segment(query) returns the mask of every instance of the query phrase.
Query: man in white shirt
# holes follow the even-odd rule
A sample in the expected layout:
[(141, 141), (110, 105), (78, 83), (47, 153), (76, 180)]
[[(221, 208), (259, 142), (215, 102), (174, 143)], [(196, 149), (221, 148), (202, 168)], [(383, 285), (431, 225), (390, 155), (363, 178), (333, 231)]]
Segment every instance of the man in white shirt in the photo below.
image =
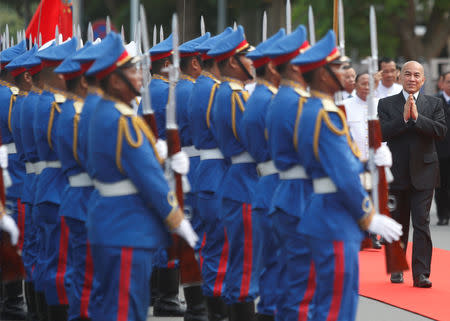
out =
[[(367, 100), (369, 93), (369, 75), (367, 72), (363, 72), (356, 77), (355, 90), (355, 95), (348, 99), (344, 100), (344, 104), (347, 118), (347, 122), (352, 136), (358, 147), (361, 153), (360, 157), (362, 162), (366, 162), (369, 157), (368, 120), (368, 105)], [(379, 166), (385, 166), (390, 167), (392, 164), (392, 158), (388, 147), (387, 147), (385, 143), (376, 151), (375, 158), (375, 163)], [(373, 248), (380, 249), (381, 245), (375, 235), (371, 235)], [(375, 98), (375, 104), (378, 105), (378, 98)]]
[(355, 86), (356, 72), (354, 68), (349, 65), (346, 65), (342, 68), (345, 70), (344, 73), (343, 85), (344, 89), (342, 92), (342, 97), (344, 100), (351, 97), (355, 96)]
[(375, 92), (375, 96), (380, 99), (397, 94), (402, 90), (402, 86), (396, 82), (396, 65), (394, 61), (390, 58), (383, 57), (379, 62), (379, 69), (381, 73), (381, 81), (378, 86)]

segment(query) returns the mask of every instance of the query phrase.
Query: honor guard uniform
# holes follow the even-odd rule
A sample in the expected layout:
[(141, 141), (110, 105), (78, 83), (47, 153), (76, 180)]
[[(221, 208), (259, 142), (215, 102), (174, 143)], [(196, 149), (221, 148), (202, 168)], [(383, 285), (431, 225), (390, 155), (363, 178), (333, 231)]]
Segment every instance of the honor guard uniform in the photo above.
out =
[(38, 52), (36, 56), (41, 59), (44, 67), (40, 74), (45, 85), (35, 110), (34, 119), (34, 136), (40, 161), (36, 167), (36, 172), (39, 176), (36, 187), (35, 218), (43, 225), (44, 233), (42, 241), (44, 245), (44, 266), (41, 278), (42, 286), (48, 306), (48, 320), (66, 320), (68, 299), (65, 287), (69, 281), (65, 276), (71, 272), (67, 270), (67, 254), (69, 239), (69, 231), (64, 217), (59, 214), (62, 193), (68, 182), (61, 169), (61, 165), (57, 155), (56, 133), (57, 123), (61, 109), (61, 104), (67, 101), (61, 90), (66, 89), (64, 80), (53, 72), (54, 67), (58, 66), (66, 57), (75, 52), (78, 40), (73, 38), (64, 43), (52, 46)]
[(69, 306), (68, 313), (68, 320), (87, 320), (89, 316), (88, 311), (93, 280), (93, 265), (91, 252), (87, 237), (87, 230), (85, 226), (87, 213), (87, 201), (90, 197), (93, 190), (93, 182), (80, 164), (79, 155), (79, 122), (84, 104), (84, 99), (88, 93), (88, 84), (83, 73), (88, 69), (90, 63), (82, 64), (74, 60), (74, 56), (92, 47), (92, 42), (87, 42), (83, 47), (65, 59), (53, 72), (62, 74), (66, 82), (67, 90), (67, 100), (60, 106), (61, 110), (55, 132), (58, 158), (61, 162), (62, 170), (69, 182), (61, 196), (60, 215), (63, 216), (69, 230), (69, 241), (68, 254), (69, 260), (68, 265), (70, 284), (67, 288)]
[(301, 237), (299, 239), (305, 252), (304, 256), (311, 256), (315, 267), (317, 283), (312, 286), (305, 275), (297, 280), (307, 289), (304, 293), (296, 293), (301, 297), (307, 296), (309, 291), (314, 292), (314, 308), (310, 316), (312, 320), (355, 320), (358, 299), (358, 254), (364, 230), (387, 236), (388, 242), (400, 238), (401, 226), (386, 216), (375, 213), (371, 200), (360, 182), (360, 174), (363, 169), (357, 146), (350, 136), (344, 114), (334, 105), (333, 94), (342, 88), (341, 81), (339, 52), (336, 46), (334, 31), (329, 31), (326, 36), (303, 54), (292, 60), (292, 64), (298, 65), (310, 85), (312, 97), (305, 103), (299, 117), (299, 124), (294, 136), (300, 164), (305, 168), (307, 175), (311, 177), (314, 193), (309, 199), (300, 223), (297, 227)]
[[(0, 92), (0, 128), (2, 143), (7, 148), (8, 154), (8, 171), (12, 180), (12, 185), (6, 189), (6, 206), (19, 229), (19, 238), (17, 246), (22, 250), (24, 244), (25, 218), (25, 209), (21, 202), (23, 183), (25, 172), (24, 164), (20, 161), (12, 135), (10, 128), (9, 121), (12, 110), (19, 93), (19, 88), (13, 84), (14, 79), (12, 75), (5, 70), (5, 66), (14, 59), (26, 52), (26, 42), (22, 41), (17, 45), (4, 50), (0, 54), (1, 71)], [(0, 317), (1, 319), (18, 318), (23, 318), (25, 314), (22, 286), (22, 280), (12, 282), (2, 283), (3, 299), (3, 305)]]
[(273, 96), (277, 93), (280, 77), (271, 62), (271, 72), (268, 66), (270, 59), (266, 53), (272, 45), (285, 35), (285, 30), (282, 29), (277, 33), (259, 45), (246, 56), (253, 60), (253, 64), (256, 71), (257, 80), (255, 88), (248, 101), (241, 121), (242, 133), (242, 140), (247, 150), (256, 162), (259, 179), (254, 188), (252, 203), (253, 219), (260, 234), (263, 235), (256, 246), (259, 253), (256, 257), (260, 259), (260, 266), (261, 272), (259, 282), (259, 289), (260, 299), (257, 306), (258, 314), (258, 320), (273, 320), (276, 307), (276, 288), (280, 277), (279, 272), (278, 256), (276, 254), (278, 250), (277, 243), (274, 239), (274, 235), (269, 212), (272, 197), (279, 180), (278, 173), (270, 156), (265, 129), (266, 113)]
[[(278, 92), (269, 105), (266, 117), (266, 124), (270, 154), (279, 172), (280, 181), (274, 192), (270, 212), (279, 247), (279, 266), (281, 278), (277, 303), (277, 320), (289, 320), (306, 319), (312, 296), (303, 299), (296, 294), (305, 290), (297, 281), (298, 275), (305, 276), (314, 282), (314, 270), (310, 268), (311, 259), (306, 259), (307, 265), (303, 264), (304, 258), (296, 234), (296, 226), (301, 220), (307, 200), (312, 192), (311, 182), (304, 170), (298, 163), (298, 158), (295, 146), (295, 134), (298, 129), (298, 117), (309, 94), (306, 90), (306, 85), (298, 68), (292, 66), (291, 60), (309, 47), (306, 37), (306, 28), (301, 24), (295, 31), (279, 40), (267, 50), (272, 62), (280, 73), (282, 80)], [(303, 269), (299, 268), (301, 261)]]
[(257, 180), (256, 165), (254, 160), (246, 150), (241, 140), (240, 125), (248, 95), (244, 88), (244, 81), (252, 79), (249, 70), (252, 61), (244, 56), (251, 47), (246, 40), (243, 27), (239, 26), (236, 31), (224, 38), (212, 49), (207, 54), (213, 57), (218, 63), (222, 78), (222, 82), (217, 90), (214, 105), (212, 111), (213, 126), (217, 134), (217, 143), (224, 157), (230, 158), (232, 163), (223, 180), (221, 193), (222, 199), (222, 209), (221, 218), (225, 225), (229, 243), (229, 251), (227, 272), (225, 278), (226, 287), (224, 296), (225, 302), (231, 306), (231, 320), (246, 320), (254, 318), (254, 300), (258, 295), (258, 282), (259, 278), (257, 267), (254, 263), (255, 257), (254, 248), (259, 241), (252, 217), (251, 200), (254, 186)]
[(93, 320), (146, 320), (150, 291), (149, 287), (155, 250), (169, 245), (169, 228), (188, 240), (189, 245), (194, 246), (198, 238), (179, 208), (174, 193), (170, 190), (162, 172), (160, 160), (155, 148), (155, 137), (142, 118), (136, 116), (128, 103), (136, 96), (143, 81), (131, 58), (123, 46), (121, 38), (118, 34), (109, 45), (103, 48), (102, 55), (87, 72), (88, 76), (95, 76), (101, 82), (105, 95), (95, 109), (90, 121), (88, 144), (88, 172), (94, 174), (92, 178), (96, 189), (91, 196), (95, 198), (94, 207), (88, 209), (88, 236), (92, 246), (95, 278), (98, 282), (98, 292), (91, 308)]
[(193, 87), (188, 109), (189, 113), (189, 122), (196, 125), (191, 127), (192, 141), (196, 149), (200, 151), (200, 162), (196, 170), (193, 187), (197, 194), (197, 208), (203, 222), (205, 230), (205, 238), (200, 255), (200, 265), (203, 282), (202, 289), (204, 294), (207, 298), (208, 312), (210, 321), (218, 321), (227, 317), (227, 309), (221, 297), (224, 290), (224, 280), (227, 266), (228, 254), (228, 241), (226, 237), (224, 225), (219, 215), (221, 211), (221, 199), (218, 193), (222, 180), (229, 166), (222, 153), (218, 147), (212, 122), (211, 112), (220, 82), (217, 64), (213, 57), (207, 55), (207, 52), (223, 39), (232, 33), (232, 28), (228, 27), (220, 34), (209, 39), (196, 47), (197, 51), (201, 53), (203, 64), (203, 70)]

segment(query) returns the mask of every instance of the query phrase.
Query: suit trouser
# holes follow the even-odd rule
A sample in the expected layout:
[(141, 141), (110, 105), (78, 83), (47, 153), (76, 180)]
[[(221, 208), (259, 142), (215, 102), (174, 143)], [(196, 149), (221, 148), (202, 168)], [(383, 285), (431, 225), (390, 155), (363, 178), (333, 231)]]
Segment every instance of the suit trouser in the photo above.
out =
[(413, 238), (412, 267), (413, 277), (417, 278), (421, 273), (429, 277), (430, 271), (432, 252), (432, 243), (429, 226), (430, 220), (429, 215), (433, 193), (433, 189), (419, 191), (411, 187), (410, 189), (404, 190), (390, 190), (390, 197), (394, 196), (396, 205), (392, 213), (392, 217), (402, 225), (403, 229), (403, 234), (400, 241), (404, 244), (404, 249), (406, 252), (409, 234), (410, 216), (413, 224)]
[(439, 159), (440, 175), (440, 187), (435, 189), (435, 196), (437, 211), (437, 213), (439, 220), (450, 219), (450, 159)]

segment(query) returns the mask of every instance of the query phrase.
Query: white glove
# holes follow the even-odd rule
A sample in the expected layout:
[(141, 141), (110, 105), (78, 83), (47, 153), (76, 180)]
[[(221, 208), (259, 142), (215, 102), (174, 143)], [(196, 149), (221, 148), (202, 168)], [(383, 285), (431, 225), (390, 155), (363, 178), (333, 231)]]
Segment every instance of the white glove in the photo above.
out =
[(399, 240), (399, 239), (402, 234), (402, 226), (393, 219), (385, 215), (380, 214), (376, 213), (373, 217), (371, 223), (369, 224), (368, 231), (373, 234), (378, 234), (383, 238), (389, 243)]
[(8, 215), (4, 215), (0, 221), (0, 229), (1, 229), (9, 233), (11, 237), (11, 241), (12, 245), (16, 245), (18, 241), (19, 235), (19, 231), (17, 226), (14, 220)]
[(1, 145), (3, 146), (0, 146), (0, 167), (4, 169), (8, 167), (8, 151), (6, 146), (5, 145)]
[(3, 176), (3, 180), (5, 189), (6, 189), (12, 186), (13, 183), (9, 173), (7, 169), (2, 169)]
[(192, 226), (189, 221), (185, 218), (183, 218), (179, 226), (173, 230), (173, 232), (181, 237), (186, 240), (186, 241), (193, 249), (196, 244), (199, 238), (193, 229)]
[(380, 166), (387, 167), (391, 167), (392, 165), (392, 155), (389, 148), (385, 145), (381, 145), (375, 152), (374, 159), (375, 165)]
[(171, 166), (172, 170), (181, 175), (186, 175), (189, 171), (189, 158), (187, 155), (184, 151), (180, 151), (172, 156), (171, 159)]
[(168, 149), (166, 141), (161, 139), (157, 139), (157, 141), (155, 145), (156, 150), (159, 156), (162, 160), (166, 160), (167, 158), (168, 153)]

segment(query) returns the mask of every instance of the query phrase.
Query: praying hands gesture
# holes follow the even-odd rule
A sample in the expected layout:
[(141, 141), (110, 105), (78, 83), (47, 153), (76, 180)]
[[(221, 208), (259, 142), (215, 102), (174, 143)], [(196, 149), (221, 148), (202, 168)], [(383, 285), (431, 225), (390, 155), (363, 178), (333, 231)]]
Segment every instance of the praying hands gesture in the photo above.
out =
[(404, 106), (404, 111), (403, 115), (404, 117), (404, 121), (407, 122), (411, 118), (415, 121), (418, 117), (418, 113), (416, 104), (415, 103), (414, 96), (411, 94), (410, 94)]

